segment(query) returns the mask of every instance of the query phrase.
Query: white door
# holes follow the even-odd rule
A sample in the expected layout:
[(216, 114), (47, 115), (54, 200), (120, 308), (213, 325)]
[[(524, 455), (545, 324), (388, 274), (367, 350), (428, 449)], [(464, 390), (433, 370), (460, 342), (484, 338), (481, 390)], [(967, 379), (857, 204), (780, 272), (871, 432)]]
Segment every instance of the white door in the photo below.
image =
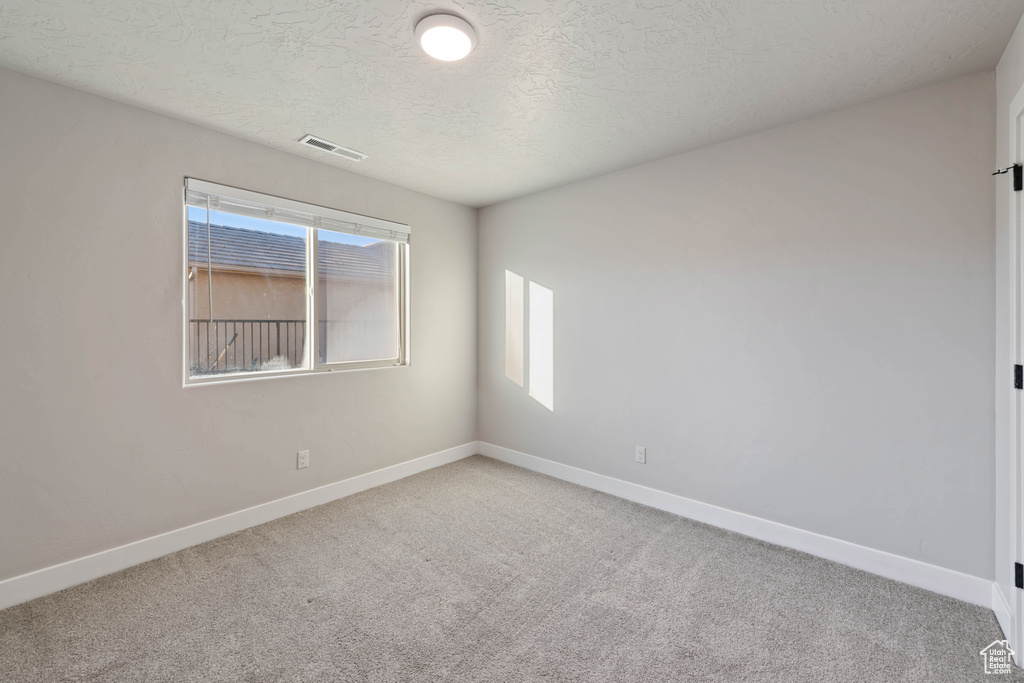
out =
[[(1015, 279), (1015, 294), (1013, 303), (1015, 315), (1013, 349), (1017, 364), (1024, 364), (1024, 261), (1024, 241), (1021, 228), (1024, 192), (1014, 191), (1012, 169), (1005, 181), (1010, 199), (1010, 223), (1012, 227), (1013, 250), (1016, 260), (1014, 271)], [(1015, 554), (1015, 562), (1024, 564), (1024, 460), (1024, 391), (1014, 389), (1015, 443), (1012, 487), (1014, 505), (1013, 526)], [(1024, 88), (1014, 99), (1011, 105), (1011, 128), (1010, 141), (1012, 152), (1011, 164), (1020, 164), (1024, 158)], [(1015, 651), (1017, 664), (1024, 664), (1024, 630), (1022, 622), (1024, 615), (1024, 591), (1013, 588), (1011, 602), (1011, 648)]]
[[(1015, 169), (1010, 168), (1009, 172), (996, 178), (1001, 221), (997, 238), (997, 278), (1001, 266), (1006, 268), (1005, 277), (999, 277), (1000, 287), (1007, 287), (1006, 300), (998, 296), (999, 306), (1009, 318), (1009, 325), (997, 327), (999, 335), (1007, 335), (997, 341), (997, 452), (996, 467), (997, 481), (996, 580), (993, 590), (993, 608), (1016, 656), (1018, 666), (1024, 663), (1024, 591), (1015, 587), (1014, 563), (1024, 563), (1024, 391), (1014, 388), (1014, 364), (1024, 364), (1024, 242), (1021, 228), (1024, 211), (1024, 192), (1014, 191)], [(1024, 156), (1024, 87), (1010, 103), (1008, 136), (1005, 140), (1006, 147), (998, 152), (998, 160), (1008, 166), (1022, 163)]]

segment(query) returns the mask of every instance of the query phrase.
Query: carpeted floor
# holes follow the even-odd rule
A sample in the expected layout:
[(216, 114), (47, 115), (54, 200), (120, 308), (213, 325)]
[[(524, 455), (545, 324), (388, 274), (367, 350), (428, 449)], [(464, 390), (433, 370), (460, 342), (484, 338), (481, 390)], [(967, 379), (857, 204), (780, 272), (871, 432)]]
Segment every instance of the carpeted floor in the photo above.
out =
[(1002, 634), (991, 611), (477, 456), (190, 549), (0, 612), (0, 681), (283, 681), (919, 681), (1024, 680), (1024, 676), (985, 676), (979, 651)]

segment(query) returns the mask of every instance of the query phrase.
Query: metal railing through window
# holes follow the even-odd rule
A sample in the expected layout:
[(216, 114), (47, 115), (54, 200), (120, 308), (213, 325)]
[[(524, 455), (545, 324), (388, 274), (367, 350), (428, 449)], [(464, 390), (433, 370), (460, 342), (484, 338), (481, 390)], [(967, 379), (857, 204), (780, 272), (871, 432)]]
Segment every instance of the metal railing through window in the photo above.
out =
[[(228, 319), (189, 319), (190, 376), (206, 376), (245, 371), (277, 371), (306, 367), (306, 321), (299, 319), (278, 320)], [(390, 338), (395, 333), (389, 321), (348, 320), (344, 321), (319, 320), (318, 324), (320, 363), (327, 362), (329, 348), (332, 362), (350, 352), (358, 353), (361, 346), (380, 347), (380, 340)]]
[(239, 371), (278, 370), (301, 367), (304, 363), (306, 328), (306, 320), (293, 320), (191, 319), (189, 325), (191, 375), (208, 375)]

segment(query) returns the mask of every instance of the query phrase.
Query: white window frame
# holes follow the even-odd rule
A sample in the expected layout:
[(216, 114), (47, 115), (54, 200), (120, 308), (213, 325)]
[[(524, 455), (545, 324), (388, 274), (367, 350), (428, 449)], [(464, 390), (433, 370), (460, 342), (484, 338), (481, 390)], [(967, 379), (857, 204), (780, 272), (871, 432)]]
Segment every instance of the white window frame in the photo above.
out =
[[(287, 199), (186, 177), (182, 199), (183, 221), (183, 296), (182, 300), (183, 332), (182, 362), (184, 387), (240, 382), (346, 371), (408, 366), (410, 362), (409, 251), (412, 230), (408, 225)], [(189, 265), (189, 228), (187, 196), (190, 190), (233, 200), (249, 205), (260, 205), (273, 209), (266, 216), (274, 221), (278, 210), (300, 218), (307, 231), (306, 244), (306, 328), (305, 351), (307, 367), (284, 370), (256, 371), (194, 377), (190, 375), (190, 354), (188, 277)], [(319, 363), (319, 338), (316, 318), (317, 274), (319, 270), (318, 239), (318, 225), (327, 230), (352, 234), (366, 234), (391, 235), (397, 243), (397, 301), (399, 346), (397, 359)], [(338, 226), (342, 229), (334, 229), (326, 225)]]

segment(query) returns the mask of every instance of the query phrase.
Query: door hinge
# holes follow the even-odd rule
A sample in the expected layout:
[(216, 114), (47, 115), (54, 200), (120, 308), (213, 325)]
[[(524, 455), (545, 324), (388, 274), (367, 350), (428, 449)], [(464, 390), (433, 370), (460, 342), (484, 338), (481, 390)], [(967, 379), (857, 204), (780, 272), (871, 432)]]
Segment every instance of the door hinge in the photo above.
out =
[(1014, 387), (1019, 390), (1024, 389), (1024, 365), (1018, 364), (1014, 366)]
[(991, 175), (1005, 174), (1012, 170), (1013, 174), (1014, 191), (1017, 192), (1024, 190), (1024, 168), (1019, 164), (1015, 164), (1012, 166), (998, 170)]
[(1015, 564), (1015, 587), (1017, 588), (1024, 589), (1024, 564), (1017, 562)]

